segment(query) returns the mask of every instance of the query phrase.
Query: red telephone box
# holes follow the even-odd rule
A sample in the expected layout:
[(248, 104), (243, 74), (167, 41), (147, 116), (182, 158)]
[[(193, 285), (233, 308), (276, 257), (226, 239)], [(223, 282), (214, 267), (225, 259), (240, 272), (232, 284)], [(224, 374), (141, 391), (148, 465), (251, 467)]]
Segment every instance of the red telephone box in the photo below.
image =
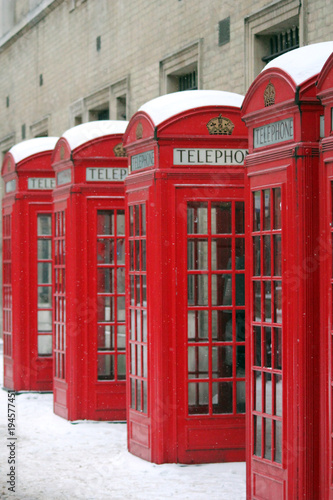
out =
[(316, 95), (315, 83), (319, 72), (333, 48), (332, 41), (294, 50), (273, 60), (255, 80), (247, 92), (243, 106), (243, 117), (249, 129), (249, 155), (246, 160), (247, 245), (246, 278), (248, 323), (247, 340), (247, 378), (249, 390), (247, 400), (248, 435), (250, 439), (247, 454), (247, 467), (248, 499), (321, 499), (319, 469), (320, 398), (319, 265), (318, 259), (319, 217), (319, 194), (318, 183), (320, 125), (323, 109)]
[(4, 387), (11, 390), (52, 391), (52, 224), (52, 190), (54, 186), (54, 175), (51, 165), (51, 155), (57, 138), (48, 137), (28, 140), (16, 145), (5, 155), (2, 168), (2, 175), (5, 187), (3, 202), (3, 328), (4, 354)]
[(55, 310), (54, 331), (54, 412), (69, 420), (85, 419), (98, 420), (124, 420), (126, 404), (125, 373), (125, 233), (124, 182), (127, 172), (127, 161), (122, 145), (122, 137), (128, 122), (106, 121), (86, 123), (68, 130), (58, 141), (53, 154), (53, 166), (56, 176), (56, 186), (54, 192), (54, 306)]
[(243, 96), (219, 91), (189, 91), (163, 96), (147, 103), (132, 117), (124, 137), (124, 146), (129, 157), (130, 173), (125, 182), (127, 218), (127, 253), (129, 257), (127, 288), (128, 338), (127, 351), (128, 403), (128, 445), (130, 452), (154, 463), (174, 462), (189, 463), (228, 461), (241, 461), (245, 459), (245, 367), (244, 236), (244, 160), (247, 153), (247, 131), (239, 116)]
[(323, 397), (321, 408), (321, 441), (320, 445), (322, 466), (321, 474), (322, 484), (322, 499), (333, 499), (333, 476), (332, 472), (333, 454), (332, 440), (333, 436), (332, 414), (333, 360), (332, 354), (333, 338), (333, 326), (332, 319), (333, 313), (332, 304), (333, 296), (332, 292), (333, 282), (332, 250), (333, 228), (333, 118), (333, 53), (325, 64), (319, 76), (317, 84), (317, 95), (320, 99), (324, 107), (324, 132), (320, 150), (321, 161), (320, 168), (320, 209), (321, 235), (320, 239), (321, 291), (321, 326), (320, 330), (322, 351), (321, 356), (322, 363), (321, 374), (322, 383), (321, 390)]

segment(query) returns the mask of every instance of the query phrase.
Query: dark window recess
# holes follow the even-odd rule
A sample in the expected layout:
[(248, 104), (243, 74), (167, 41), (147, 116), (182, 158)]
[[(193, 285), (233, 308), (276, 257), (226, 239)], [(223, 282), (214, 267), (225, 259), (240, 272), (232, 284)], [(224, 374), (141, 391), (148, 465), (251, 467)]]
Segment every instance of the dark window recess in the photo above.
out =
[(218, 27), (218, 42), (219, 46), (221, 46), (230, 42), (230, 17), (220, 21)]
[(24, 123), (21, 128), (21, 135), (22, 139), (25, 139), (26, 137), (26, 126)]
[(194, 71), (193, 72), (183, 75), (179, 77), (179, 91), (192, 90), (197, 90), (197, 73), (198, 72)]
[(293, 26), (293, 27), (287, 30), (277, 34), (272, 35), (269, 37), (269, 41), (270, 53), (262, 58), (262, 62), (263, 61), (267, 63), (275, 58), (280, 55), (287, 52), (299, 47), (299, 30), (297, 26)]
[(101, 50), (101, 36), (98, 36), (96, 39), (96, 50), (99, 51)]
[(6, 98), (6, 107), (8, 108), (10, 104), (10, 99), (8, 95)]
[(109, 109), (105, 109), (97, 112), (97, 120), (109, 120)]
[(43, 76), (41, 73), (39, 76), (39, 85), (42, 86), (43, 86)]

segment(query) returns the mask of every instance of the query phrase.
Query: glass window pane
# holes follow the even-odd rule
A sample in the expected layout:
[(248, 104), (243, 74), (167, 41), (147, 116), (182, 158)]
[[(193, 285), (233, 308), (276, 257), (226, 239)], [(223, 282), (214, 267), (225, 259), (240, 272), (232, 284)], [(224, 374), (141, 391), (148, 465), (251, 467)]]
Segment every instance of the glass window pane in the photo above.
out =
[(97, 263), (100, 264), (114, 264), (114, 240), (112, 239), (98, 239), (97, 242)]
[(209, 383), (190, 383), (188, 387), (188, 414), (209, 414)]
[(260, 371), (256, 371), (254, 372), (255, 388), (255, 404), (254, 409), (259, 412), (263, 411), (262, 410), (262, 375)]
[(203, 306), (208, 305), (208, 275), (188, 275), (188, 305), (199, 305)]
[(220, 414), (233, 413), (233, 382), (214, 382), (212, 385), (213, 409), (213, 414)]
[(225, 342), (229, 342), (233, 340), (232, 312), (231, 310), (212, 310), (212, 339), (215, 341)]
[(37, 218), (37, 235), (40, 236), (51, 236), (52, 234), (52, 224), (51, 215), (44, 214), (42, 215), (38, 215)]
[(245, 377), (245, 346), (237, 346), (236, 351), (237, 349), (236, 355), (237, 353), (236, 360), (236, 376), (239, 377)]
[(236, 306), (241, 306), (245, 305), (245, 275), (243, 274), (236, 274), (235, 278), (236, 290)]
[(126, 329), (125, 325), (118, 325), (117, 328), (117, 350), (125, 350), (126, 346)]
[(272, 458), (272, 421), (273, 420), (265, 418), (267, 419), (264, 419), (265, 431), (265, 450), (264, 457), (267, 459), (271, 460)]
[(137, 374), (138, 376), (142, 376), (142, 355), (141, 357), (142, 351), (142, 347), (139, 345), (137, 345), (136, 348), (137, 359), (136, 360)]
[(235, 241), (235, 269), (238, 270), (244, 270), (245, 268), (245, 239), (243, 238), (236, 238)]
[(237, 413), (245, 413), (245, 402), (246, 398), (245, 385), (245, 381), (237, 381), (236, 390), (237, 388), (237, 392), (236, 399), (237, 397), (236, 404), (236, 409)]
[(51, 284), (52, 282), (52, 267), (51, 263), (41, 262), (43, 263), (38, 263), (38, 284)]
[(147, 408), (148, 402), (147, 404), (148, 399), (147, 388), (147, 381), (144, 380), (142, 383), (142, 402), (143, 406), (142, 407), (142, 411), (145, 413), (147, 413)]
[(231, 202), (222, 202), (218, 203), (212, 203), (211, 214), (211, 228), (212, 234), (232, 234), (232, 229)]
[(256, 276), (260, 276), (261, 272), (261, 252), (260, 245), (261, 237), (257, 236), (253, 238), (253, 275)]
[(113, 293), (114, 291), (114, 285), (113, 272), (114, 272), (113, 268), (99, 268), (97, 272), (97, 289), (98, 293)]
[(130, 344), (130, 361), (131, 365), (130, 370), (131, 374), (136, 375), (136, 345), (134, 344)]
[(187, 212), (187, 230), (188, 234), (207, 234), (208, 228), (208, 224), (207, 213), (208, 215), (207, 203), (200, 203), (192, 202), (188, 203)]
[(208, 269), (208, 244), (207, 240), (202, 240), (197, 239), (193, 240), (188, 240), (187, 245), (187, 266), (189, 270), (204, 270)]
[(261, 327), (259, 326), (255, 326), (254, 329), (254, 348), (255, 356), (254, 365), (257, 366), (261, 366)]
[(142, 271), (146, 271), (146, 240), (142, 239), (144, 240), (141, 240), (141, 269)]
[(124, 355), (118, 355), (117, 358), (117, 379), (120, 380), (125, 380), (126, 378), (126, 356)]
[(281, 328), (274, 328), (274, 336), (275, 334), (274, 343), (274, 368), (277, 369), (282, 370), (282, 332)]
[(274, 421), (275, 429), (275, 452), (274, 461), (281, 464), (282, 462), (282, 423), (278, 421)]
[(244, 202), (235, 202), (235, 233), (238, 234), (244, 234)]
[(117, 210), (117, 235), (125, 235), (125, 211), (123, 210)]
[(270, 230), (271, 228), (271, 209), (270, 194), (270, 190), (268, 189), (263, 191), (264, 201), (264, 219), (263, 230)]
[(97, 325), (97, 348), (99, 351), (102, 350), (113, 350), (115, 345), (114, 340), (114, 327), (110, 325)]
[(135, 270), (140, 270), (140, 240), (136, 240), (134, 241), (135, 249)]
[(212, 263), (211, 264), (213, 270), (223, 270), (232, 269), (232, 242), (231, 238), (220, 238), (216, 239), (212, 239), (211, 254)]
[(265, 320), (266, 322), (270, 322), (272, 321), (271, 308), (271, 283), (270, 281), (268, 282), (264, 282), (264, 292), (265, 312)]
[(136, 311), (133, 309), (131, 309), (130, 312), (130, 339), (132, 340), (136, 340), (136, 330), (135, 321)]
[(137, 205), (134, 210), (135, 228), (135, 236), (139, 236), (140, 234), (140, 214), (139, 205)]
[(133, 227), (134, 229), (134, 208), (133, 206), (129, 206), (129, 213), (130, 225), (129, 223), (130, 229), (130, 236), (133, 236), (134, 234)]
[(139, 342), (143, 341), (142, 340), (141, 323), (141, 317), (142, 311), (140, 310), (136, 310), (136, 331), (136, 340)]
[(204, 346), (188, 346), (188, 378), (208, 378), (208, 347)]
[(260, 231), (260, 227), (261, 207), (261, 191), (257, 191), (253, 193), (254, 200), (253, 201), (254, 205), (253, 224), (253, 231)]
[(261, 447), (262, 440), (262, 417), (258, 416), (254, 416), (254, 455), (261, 457), (262, 452), (261, 454), (262, 446)]
[(264, 366), (268, 368), (272, 368), (272, 343), (271, 328), (269, 327), (264, 327), (265, 337), (265, 343), (264, 358), (265, 356), (264, 362)]
[(140, 411), (142, 410), (141, 393), (141, 382), (140, 380), (136, 380), (136, 410)]
[(281, 276), (282, 274), (282, 258), (281, 251), (282, 253), (281, 242), (281, 236), (282, 235), (278, 234), (273, 235), (274, 257), (273, 255), (274, 261), (274, 276)]
[(47, 332), (52, 331), (52, 311), (48, 310), (39, 310), (37, 314), (38, 314), (38, 332)]
[(113, 210), (109, 210), (107, 211), (98, 211), (97, 218), (97, 234), (102, 235), (113, 235), (114, 233), (114, 212)]
[(147, 342), (147, 312), (148, 311), (144, 310), (142, 312), (142, 340), (143, 342)]
[(245, 311), (238, 310), (237, 312), (236, 310), (236, 341), (240, 342), (245, 341)]
[(104, 355), (98, 355), (98, 380), (114, 380), (115, 378), (114, 363), (114, 355), (111, 355), (108, 354)]
[(276, 374), (275, 376), (274, 374), (275, 392), (275, 415), (278, 416), (282, 417), (282, 375), (280, 375)]
[(143, 346), (142, 346), (143, 366), (143, 377), (147, 377), (147, 346), (145, 345)]
[(208, 338), (208, 311), (188, 310), (188, 341), (206, 341)]
[(261, 322), (261, 282), (256, 280), (253, 284), (254, 290), (254, 320), (259, 322), (260, 320)]
[(120, 294), (125, 293), (125, 268), (118, 268), (117, 271), (117, 293)]
[(213, 378), (226, 378), (232, 377), (233, 367), (233, 346), (212, 346), (212, 374)]
[(41, 356), (48, 356), (52, 355), (52, 335), (38, 335), (38, 355)]
[(114, 297), (104, 296), (98, 296), (97, 301), (97, 321), (100, 322), (113, 322), (114, 320)]
[(271, 274), (271, 239), (270, 235), (264, 235), (263, 238), (263, 275), (266, 276), (270, 276)]
[(232, 305), (232, 274), (213, 274), (211, 278), (212, 286), (212, 306), (225, 306)]
[(265, 413), (270, 414), (272, 414), (272, 377), (270, 373), (264, 373), (263, 376), (264, 376), (265, 392)]
[(146, 235), (146, 206), (147, 205), (143, 204), (141, 206), (141, 235), (144, 236)]
[(42, 287), (38, 287), (38, 308), (51, 308), (52, 306), (52, 287), (50, 286), (44, 286)]
[(133, 378), (130, 378), (130, 396), (131, 402), (130, 402), (132, 410), (133, 409), (135, 409), (136, 404), (135, 381)]
[(273, 189), (274, 207), (274, 229), (281, 229), (281, 188), (275, 188)]
[(277, 323), (282, 323), (282, 282), (280, 281), (275, 281), (274, 284), (274, 321)]
[(117, 321), (120, 322), (125, 322), (125, 316), (126, 318), (125, 309), (125, 297), (123, 296), (118, 296), (117, 299)]
[(125, 240), (123, 239), (117, 239), (117, 244), (116, 242), (117, 248), (117, 264), (120, 265), (124, 265), (125, 263)]
[(49, 239), (39, 239), (38, 242), (38, 259), (41, 260), (51, 259), (51, 240)]

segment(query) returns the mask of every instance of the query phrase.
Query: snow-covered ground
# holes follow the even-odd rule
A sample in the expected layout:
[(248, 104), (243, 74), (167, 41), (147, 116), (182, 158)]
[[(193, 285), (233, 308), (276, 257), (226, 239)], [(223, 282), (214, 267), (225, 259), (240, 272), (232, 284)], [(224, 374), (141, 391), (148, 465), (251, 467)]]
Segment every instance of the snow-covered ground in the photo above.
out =
[[(126, 424), (84, 421), (73, 424), (53, 414), (52, 401), (52, 394), (28, 393), (17, 395), (15, 403), (17, 432), (17, 440), (15, 446), (16, 472), (16, 493), (7, 490), (10, 485), (6, 483), (10, 469), (8, 458), (10, 454), (7, 426), (8, 393), (0, 389), (0, 499), (8, 500), (131, 500), (189, 499), (194, 500), (245, 500), (245, 463), (210, 464), (185, 466), (176, 464), (155, 465), (144, 461), (132, 455), (127, 451), (126, 440)], [(1, 388), (3, 373), (3, 360), (1, 352), (0, 357)]]

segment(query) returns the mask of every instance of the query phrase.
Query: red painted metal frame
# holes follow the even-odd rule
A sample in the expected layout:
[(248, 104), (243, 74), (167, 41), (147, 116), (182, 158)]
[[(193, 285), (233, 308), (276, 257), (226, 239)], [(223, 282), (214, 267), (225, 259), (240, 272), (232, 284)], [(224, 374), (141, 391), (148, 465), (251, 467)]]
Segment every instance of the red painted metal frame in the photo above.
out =
[[(278, 69), (273, 68), (261, 73), (250, 87), (243, 104), (243, 118), (249, 129), (249, 155), (246, 160), (247, 179), (246, 183), (247, 231), (246, 289), (248, 290), (246, 310), (248, 314), (247, 331), (247, 380), (251, 389), (247, 394), (247, 434), (250, 438), (247, 450), (247, 499), (321, 498), (319, 473), (320, 393), (319, 357), (320, 345), (318, 332), (320, 303), (318, 290), (319, 274), (318, 247), (319, 227), (319, 192), (318, 183), (320, 120), (323, 110), (316, 97), (314, 77), (297, 87), (289, 75)], [(254, 271), (253, 238), (253, 192), (280, 187), (282, 195), (282, 227), (281, 231), (282, 287), (282, 464), (275, 460), (274, 448), (270, 459), (265, 458), (264, 451), (256, 452), (254, 418), (259, 414), (267, 416), (262, 409), (258, 414), (255, 405), (255, 347), (254, 328), (257, 323), (254, 314), (254, 299), (253, 282), (256, 278)], [(287, 118), (293, 118), (295, 139), (254, 149), (253, 129)], [(264, 107), (264, 93), (269, 84), (275, 86), (275, 104)], [(272, 409), (268, 418), (277, 420)], [(274, 370), (263, 370), (273, 374)], [(262, 320), (259, 324), (267, 324)]]
[(37, 299), (37, 215), (52, 214), (52, 189), (39, 190), (35, 189), (28, 189), (28, 178), (38, 178), (53, 179), (54, 175), (51, 165), (51, 151), (45, 151), (28, 156), (17, 163), (10, 152), (5, 155), (2, 170), (2, 176), (6, 186), (15, 183), (15, 187), (5, 194), (2, 202), (4, 231), (3, 236), (3, 319), (4, 355), (4, 387), (16, 391), (52, 391), (52, 355), (42, 356), (38, 354)]
[[(245, 414), (203, 415), (188, 415), (187, 408), (188, 361), (187, 344), (187, 256), (186, 211), (187, 203), (193, 201), (212, 202), (243, 200), (244, 166), (175, 166), (173, 162), (173, 148), (224, 148), (247, 149), (247, 131), (240, 119), (239, 108), (213, 106), (204, 108), (193, 109), (173, 117), (156, 127), (148, 114), (139, 111), (132, 117), (124, 137), (124, 144), (131, 164), (133, 156), (154, 150), (154, 166), (130, 172), (125, 182), (127, 221), (126, 237), (128, 278), (126, 284), (128, 337), (127, 348), (128, 406), (127, 414), (128, 428), (128, 447), (130, 452), (149, 461), (160, 463), (172, 462), (193, 463), (229, 461), (241, 461), (245, 459)], [(221, 114), (231, 119), (235, 125), (234, 134), (227, 136), (209, 135), (206, 126), (210, 119)], [(131, 217), (138, 206), (145, 206), (146, 216), (146, 232), (135, 236), (131, 227)], [(146, 239), (146, 269), (140, 255), (140, 269), (136, 270), (130, 263), (135, 241), (141, 238)], [(146, 275), (146, 302), (136, 306), (136, 294), (133, 290), (135, 276)], [(145, 314), (147, 310), (147, 330), (141, 328), (142, 322), (138, 322), (136, 314)], [(141, 138), (137, 138), (137, 130), (141, 133)], [(141, 404), (137, 406), (138, 394)]]
[(319, 76), (317, 84), (317, 94), (324, 107), (324, 137), (321, 142), (320, 149), (321, 160), (320, 165), (320, 249), (321, 277), (320, 285), (321, 297), (321, 307), (320, 311), (321, 317), (320, 327), (321, 345), (321, 391), (322, 397), (321, 408), (321, 440), (320, 444), (321, 450), (321, 459), (322, 499), (333, 499), (333, 473), (332, 469), (333, 453), (332, 399), (333, 377), (333, 360), (332, 356), (333, 334), (333, 325), (332, 321), (333, 313), (332, 305), (333, 269), (332, 265), (333, 211), (333, 142), (332, 119), (333, 95), (333, 54), (326, 62)]
[[(124, 420), (126, 415), (126, 382), (115, 374), (114, 379), (98, 379), (98, 352), (102, 355), (109, 354), (98, 349), (98, 319), (103, 312), (98, 305), (98, 286), (99, 280), (97, 250), (98, 233), (97, 228), (98, 212), (109, 213), (119, 210), (124, 211), (124, 181), (111, 182), (105, 181), (92, 182), (86, 180), (86, 168), (116, 168), (127, 169), (127, 158), (115, 156), (114, 148), (122, 142), (122, 134), (113, 134), (88, 141), (72, 150), (64, 137), (60, 138), (55, 148), (52, 165), (56, 175), (57, 183), (54, 193), (54, 217), (65, 221), (65, 227), (55, 231), (55, 241), (64, 240), (65, 249), (63, 258), (58, 254), (58, 259), (55, 263), (55, 282), (54, 387), (54, 412), (71, 421), (79, 419), (104, 420)], [(61, 185), (61, 177), (70, 171), (69, 181)], [(117, 355), (117, 348), (111, 349), (110, 357)], [(117, 323), (113, 322), (112, 328), (116, 329)], [(113, 298), (120, 295), (113, 291)], [(125, 348), (122, 354), (125, 357)]]

